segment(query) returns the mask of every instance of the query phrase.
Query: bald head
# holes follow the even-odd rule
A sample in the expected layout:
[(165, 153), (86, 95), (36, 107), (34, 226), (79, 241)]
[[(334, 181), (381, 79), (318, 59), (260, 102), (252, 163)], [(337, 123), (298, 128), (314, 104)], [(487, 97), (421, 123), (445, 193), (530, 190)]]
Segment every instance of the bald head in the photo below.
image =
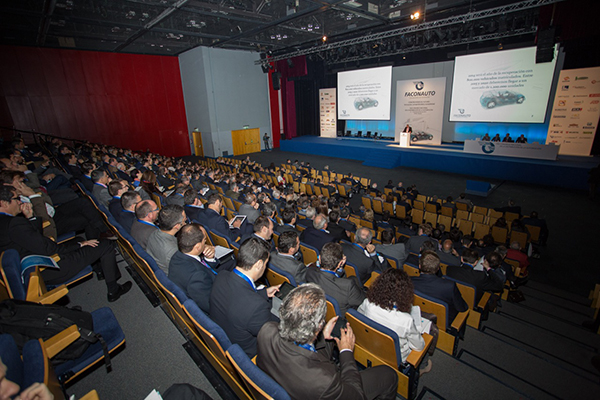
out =
[(453, 243), (452, 240), (448, 239), (447, 239), (443, 241), (442, 248), (444, 252), (445, 253), (451, 253), (453, 247)]

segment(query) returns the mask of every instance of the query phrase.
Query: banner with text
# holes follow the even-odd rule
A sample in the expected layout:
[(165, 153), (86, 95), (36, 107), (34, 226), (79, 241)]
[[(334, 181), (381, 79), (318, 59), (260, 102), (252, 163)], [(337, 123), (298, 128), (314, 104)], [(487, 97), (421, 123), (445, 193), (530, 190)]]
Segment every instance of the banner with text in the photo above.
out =
[(433, 78), (398, 81), (397, 86), (396, 115), (396, 133), (402, 132), (408, 124), (412, 129), (409, 140), (412, 145), (440, 145), (442, 137), (443, 114), (446, 78), (441, 76), (438, 78)]
[(588, 156), (590, 154), (600, 116), (600, 67), (579, 69), (563, 70), (560, 73), (551, 117), (546, 142), (560, 145), (559, 154)]
[(337, 122), (336, 117), (337, 113), (336, 108), (336, 88), (330, 88), (328, 89), (319, 89), (320, 105), (320, 136), (325, 137), (336, 137), (336, 132)]

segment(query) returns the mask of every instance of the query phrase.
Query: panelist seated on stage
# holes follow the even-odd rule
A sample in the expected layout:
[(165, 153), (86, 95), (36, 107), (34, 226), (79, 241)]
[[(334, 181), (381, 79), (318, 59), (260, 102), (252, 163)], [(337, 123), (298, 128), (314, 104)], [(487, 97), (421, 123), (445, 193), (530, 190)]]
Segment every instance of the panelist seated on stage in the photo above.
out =
[(508, 132), (505, 137), (502, 139), (502, 143), (503, 142), (513, 143), (514, 141)]
[(484, 141), (491, 141), (491, 139), (488, 133), (486, 133), (482, 138), (481, 140)]
[(493, 142), (500, 142), (503, 140), (501, 139), (499, 134), (497, 134), (490, 140)]
[(517, 138), (516, 143), (527, 143), (527, 138), (522, 134)]

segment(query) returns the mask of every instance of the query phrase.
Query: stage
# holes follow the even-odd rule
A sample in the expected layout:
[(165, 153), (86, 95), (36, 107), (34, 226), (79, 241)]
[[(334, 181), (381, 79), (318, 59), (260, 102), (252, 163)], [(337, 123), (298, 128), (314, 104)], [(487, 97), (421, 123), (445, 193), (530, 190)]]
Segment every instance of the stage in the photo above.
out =
[(444, 144), (440, 146), (412, 146), (402, 149), (397, 142), (375, 140), (362, 138), (324, 138), (317, 136), (303, 136), (289, 140), (280, 140), (280, 150), (285, 151), (364, 161), (363, 165), (391, 169), (399, 167), (407, 167), (478, 176), (483, 180), (489, 178), (562, 187), (566, 188), (587, 190), (588, 171), (600, 162), (598, 157), (559, 156), (556, 161), (539, 160), (509, 157), (492, 156), (464, 153), (462, 144)]

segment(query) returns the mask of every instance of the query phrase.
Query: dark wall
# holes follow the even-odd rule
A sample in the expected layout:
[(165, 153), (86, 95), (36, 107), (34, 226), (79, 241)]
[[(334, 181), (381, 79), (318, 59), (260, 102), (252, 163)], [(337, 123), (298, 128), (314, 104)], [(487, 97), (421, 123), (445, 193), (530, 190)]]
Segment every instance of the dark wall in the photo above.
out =
[(151, 56), (27, 47), (0, 46), (0, 126), (41, 132), (69, 138), (81, 139), (139, 150), (149, 150), (170, 156), (190, 155), (190, 150), (178, 57)]

